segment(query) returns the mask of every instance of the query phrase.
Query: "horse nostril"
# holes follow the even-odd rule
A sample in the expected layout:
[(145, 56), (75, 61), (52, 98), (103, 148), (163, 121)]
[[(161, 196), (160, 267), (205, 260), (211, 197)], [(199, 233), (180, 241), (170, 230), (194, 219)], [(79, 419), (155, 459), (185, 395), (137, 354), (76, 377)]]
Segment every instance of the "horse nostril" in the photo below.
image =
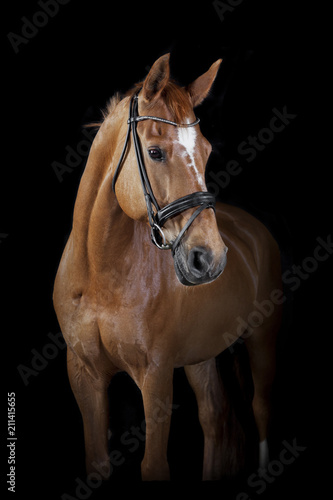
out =
[(213, 259), (211, 252), (203, 248), (199, 247), (195, 247), (189, 252), (188, 261), (188, 267), (190, 272), (196, 277), (201, 277), (207, 274), (211, 266)]

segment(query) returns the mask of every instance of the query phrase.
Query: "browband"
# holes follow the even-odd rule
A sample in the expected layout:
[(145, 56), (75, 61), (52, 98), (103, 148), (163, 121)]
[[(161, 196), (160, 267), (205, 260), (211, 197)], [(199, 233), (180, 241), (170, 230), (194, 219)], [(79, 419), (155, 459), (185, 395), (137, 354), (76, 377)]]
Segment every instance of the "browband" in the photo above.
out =
[(130, 123), (142, 121), (147, 120), (152, 120), (157, 121), (168, 124), (178, 127), (183, 128), (191, 127), (196, 125), (201, 121), (198, 117), (194, 122), (187, 124), (181, 124), (162, 118), (154, 116), (137, 116), (135, 117), (130, 117), (127, 121), (128, 125)]

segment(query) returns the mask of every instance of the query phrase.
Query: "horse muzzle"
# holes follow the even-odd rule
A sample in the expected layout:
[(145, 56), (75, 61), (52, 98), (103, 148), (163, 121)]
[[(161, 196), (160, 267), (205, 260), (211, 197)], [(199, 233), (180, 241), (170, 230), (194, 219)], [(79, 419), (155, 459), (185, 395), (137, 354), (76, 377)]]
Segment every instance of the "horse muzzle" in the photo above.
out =
[(183, 245), (179, 245), (174, 254), (174, 264), (177, 277), (181, 284), (188, 286), (191, 286), (210, 283), (218, 278), (223, 272), (227, 262), (227, 255), (228, 248), (224, 245), (222, 253), (217, 259), (216, 257), (211, 249), (201, 246), (195, 246), (186, 251)]

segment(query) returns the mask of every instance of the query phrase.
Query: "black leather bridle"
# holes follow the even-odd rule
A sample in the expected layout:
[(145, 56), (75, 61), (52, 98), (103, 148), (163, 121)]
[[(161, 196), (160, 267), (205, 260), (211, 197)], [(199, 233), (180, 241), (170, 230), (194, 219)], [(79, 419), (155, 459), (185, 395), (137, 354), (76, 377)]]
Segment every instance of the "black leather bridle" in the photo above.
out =
[[(213, 208), (215, 211), (215, 196), (208, 192), (196, 192), (176, 200), (161, 209), (158, 203), (151, 187), (142, 156), (137, 130), (137, 122), (145, 120), (152, 120), (161, 122), (178, 127), (191, 127), (197, 125), (200, 120), (198, 119), (189, 124), (180, 124), (166, 119), (153, 116), (139, 116), (138, 113), (138, 93), (132, 96), (129, 109), (128, 127), (124, 145), (119, 161), (116, 168), (112, 183), (112, 188), (115, 193), (115, 186), (125, 154), (127, 147), (131, 130), (143, 192), (146, 202), (148, 217), (151, 230), (151, 238), (153, 243), (160, 249), (166, 250), (171, 249), (174, 255), (176, 249), (185, 233), (198, 215), (206, 208)], [(193, 207), (198, 207), (187, 222), (173, 242), (167, 243), (162, 228), (167, 220)]]

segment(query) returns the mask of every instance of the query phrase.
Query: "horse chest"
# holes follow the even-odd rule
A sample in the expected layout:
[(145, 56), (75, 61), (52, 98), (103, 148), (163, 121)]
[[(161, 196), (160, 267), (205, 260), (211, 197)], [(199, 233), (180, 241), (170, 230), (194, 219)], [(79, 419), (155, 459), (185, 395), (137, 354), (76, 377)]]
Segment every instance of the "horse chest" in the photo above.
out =
[(132, 293), (117, 294), (117, 293), (112, 294), (112, 300), (106, 303), (99, 304), (97, 308), (98, 312), (98, 322), (102, 330), (107, 330), (109, 337), (123, 340), (124, 338), (130, 341), (135, 342), (136, 337), (149, 339), (151, 337), (171, 326), (177, 324), (181, 315), (180, 306), (176, 299), (169, 300), (164, 297), (162, 293), (153, 294), (149, 289), (144, 290), (138, 290)]
[(223, 332), (223, 324), (228, 320), (221, 307), (217, 307), (216, 301), (212, 301), (207, 290), (199, 293), (199, 288), (187, 289), (185, 294), (183, 286), (178, 293), (165, 291), (145, 290), (132, 296), (113, 294), (113, 299), (98, 308), (98, 325), (102, 342), (114, 364), (134, 376), (138, 367), (147, 366), (151, 361), (161, 357), (173, 359), (174, 366), (182, 366), (218, 354), (224, 347), (222, 338), (222, 343), (216, 340)]

